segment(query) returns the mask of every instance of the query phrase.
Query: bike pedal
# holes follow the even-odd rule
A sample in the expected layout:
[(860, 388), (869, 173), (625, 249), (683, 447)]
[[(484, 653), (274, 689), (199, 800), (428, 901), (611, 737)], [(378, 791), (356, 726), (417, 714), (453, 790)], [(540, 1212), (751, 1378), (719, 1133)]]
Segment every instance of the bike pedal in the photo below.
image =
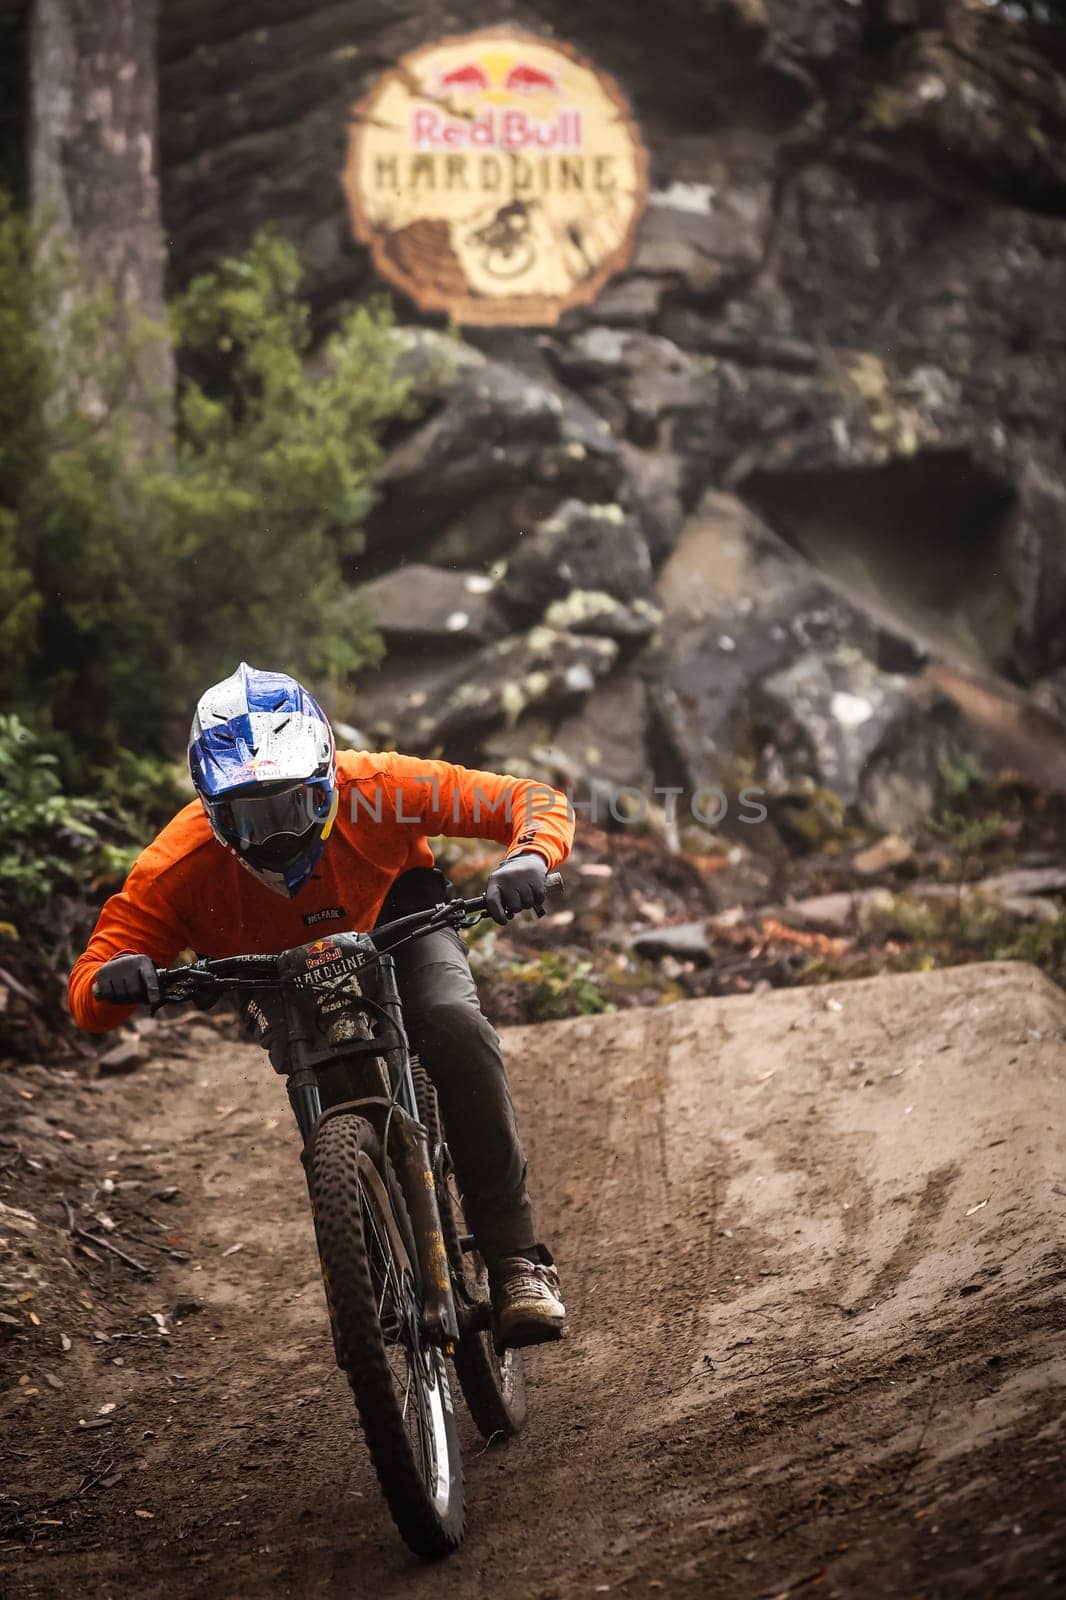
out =
[(564, 1337), (565, 1329), (564, 1324), (531, 1323), (512, 1330), (505, 1342), (501, 1342), (497, 1335), (493, 1335), (493, 1344), (497, 1355), (501, 1356), (509, 1349), (522, 1349), (546, 1343), (558, 1342)]
[(492, 1328), (492, 1308), (490, 1300), (477, 1300), (464, 1309), (461, 1315), (461, 1319), (464, 1333), (468, 1331), (477, 1332), (486, 1331)]

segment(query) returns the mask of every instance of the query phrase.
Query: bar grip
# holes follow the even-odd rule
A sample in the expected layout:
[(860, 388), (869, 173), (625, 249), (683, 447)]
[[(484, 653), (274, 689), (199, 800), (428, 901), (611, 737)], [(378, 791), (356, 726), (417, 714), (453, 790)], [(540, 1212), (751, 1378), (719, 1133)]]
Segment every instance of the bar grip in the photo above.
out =
[(547, 874), (545, 882), (546, 892), (563, 891), (565, 887), (563, 878), (560, 872), (556, 871), (552, 871)]

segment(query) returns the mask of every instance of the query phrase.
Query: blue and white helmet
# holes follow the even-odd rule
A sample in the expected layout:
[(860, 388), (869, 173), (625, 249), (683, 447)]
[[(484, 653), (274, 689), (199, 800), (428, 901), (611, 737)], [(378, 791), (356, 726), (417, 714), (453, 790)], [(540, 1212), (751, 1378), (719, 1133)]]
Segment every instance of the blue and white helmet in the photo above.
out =
[(330, 724), (317, 702), (296, 680), (284, 674), (258, 670), (243, 662), (233, 674), (207, 690), (198, 703), (191, 730), (188, 756), (191, 776), (215, 836), (256, 877), (273, 891), (292, 898), (312, 875), (322, 855), (338, 809), (335, 742)]

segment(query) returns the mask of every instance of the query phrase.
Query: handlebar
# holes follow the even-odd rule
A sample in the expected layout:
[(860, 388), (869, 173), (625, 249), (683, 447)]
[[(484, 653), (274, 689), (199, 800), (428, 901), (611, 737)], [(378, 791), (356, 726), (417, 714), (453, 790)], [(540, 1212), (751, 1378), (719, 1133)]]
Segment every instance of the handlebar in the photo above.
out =
[[(399, 918), (366, 933), (337, 932), (309, 944), (278, 953), (197, 960), (190, 965), (158, 970), (161, 1003), (192, 1000), (208, 993), (217, 996), (229, 989), (276, 988), (287, 980), (286, 966), (294, 970), (311, 950), (328, 948), (337, 952), (337, 960), (347, 958), (344, 972), (351, 972), (415, 938), (445, 927), (465, 928), (474, 926), (486, 913), (486, 894), (466, 899), (456, 898)], [(545, 882), (546, 892), (561, 891), (564, 885), (560, 872), (548, 872)], [(358, 965), (353, 969), (349, 963), (354, 959)]]

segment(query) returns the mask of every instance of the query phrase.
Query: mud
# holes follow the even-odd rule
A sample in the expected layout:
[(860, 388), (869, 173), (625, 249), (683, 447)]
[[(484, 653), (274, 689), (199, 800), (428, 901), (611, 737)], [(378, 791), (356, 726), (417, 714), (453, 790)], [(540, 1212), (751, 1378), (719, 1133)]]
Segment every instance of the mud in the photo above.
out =
[[(7, 1343), (0, 1591), (5, 1596), (352, 1596), (507, 1595), (553, 1600), (604, 1593), (704, 1596), (1023, 1596), (1065, 1594), (1063, 1253), (1066, 996), (1025, 966), (989, 965), (708, 1001), (510, 1030), (506, 1041), (544, 1229), (562, 1265), (573, 1329), (563, 1347), (531, 1356), (531, 1417), (519, 1441), (486, 1451), (468, 1430), (469, 1541), (445, 1567), (420, 1568), (393, 1534), (360, 1441), (347, 1389), (332, 1360), (297, 1147), (281, 1085), (256, 1049), (228, 1044), (201, 1022), (184, 1031), (185, 1054), (91, 1088), (71, 1081), (52, 1104), (31, 1072), (32, 1112), (7, 1148), (37, 1182), (20, 1262), (30, 1272), (39, 1321)], [(113, 1232), (151, 1277), (101, 1249), (75, 1250), (62, 1220), (71, 1171), (115, 1220), (142, 1213), (141, 1244)], [(40, 1154), (59, 1117), (92, 1133), (64, 1145), (71, 1169)]]

